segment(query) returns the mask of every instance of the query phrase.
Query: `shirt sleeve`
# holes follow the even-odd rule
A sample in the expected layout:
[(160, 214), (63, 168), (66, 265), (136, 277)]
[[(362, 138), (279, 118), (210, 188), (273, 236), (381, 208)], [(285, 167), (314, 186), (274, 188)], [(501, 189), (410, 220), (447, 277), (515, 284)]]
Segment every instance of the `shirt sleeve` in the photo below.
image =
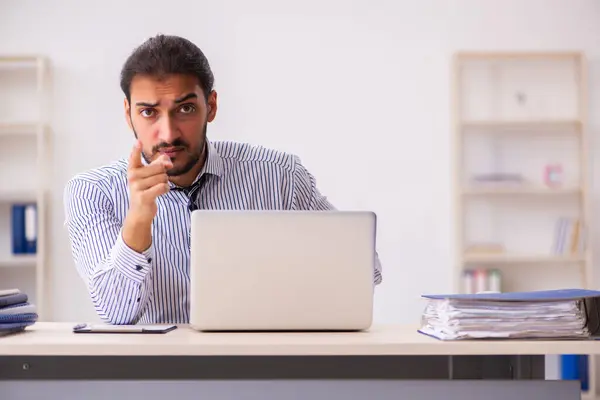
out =
[(96, 311), (103, 320), (113, 324), (134, 324), (138, 322), (148, 303), (151, 289), (152, 263), (154, 250), (152, 246), (142, 253), (138, 253), (126, 245), (122, 237), (122, 226), (116, 217), (113, 205), (109, 198), (97, 184), (87, 180), (74, 178), (67, 183), (64, 192), (65, 224), (67, 226), (73, 258), (78, 272), (86, 284)]
[[(318, 190), (315, 177), (306, 169), (298, 159), (296, 160), (293, 176), (293, 189), (292, 210), (324, 211), (329, 210), (336, 210), (332, 203)], [(376, 251), (374, 274), (374, 284), (377, 285), (382, 282), (382, 268), (379, 256)]]

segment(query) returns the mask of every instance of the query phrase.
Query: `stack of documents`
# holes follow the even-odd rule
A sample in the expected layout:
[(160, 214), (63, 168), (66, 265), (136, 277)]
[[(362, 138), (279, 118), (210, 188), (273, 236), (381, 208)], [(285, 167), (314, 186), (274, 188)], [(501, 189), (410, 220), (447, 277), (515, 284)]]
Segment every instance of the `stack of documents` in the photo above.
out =
[(478, 339), (507, 339), (546, 338), (550, 339), (569, 338), (588, 338), (597, 334), (600, 329), (600, 291), (572, 289), (529, 292), (505, 293), (488, 293), (465, 295), (426, 295), (427, 304), (422, 317), (421, 333), (443, 340)]
[(28, 302), (28, 296), (17, 289), (10, 289), (6, 290), (0, 290), (0, 336), (22, 331), (27, 327), (32, 325), (37, 321), (38, 317), (36, 307)]

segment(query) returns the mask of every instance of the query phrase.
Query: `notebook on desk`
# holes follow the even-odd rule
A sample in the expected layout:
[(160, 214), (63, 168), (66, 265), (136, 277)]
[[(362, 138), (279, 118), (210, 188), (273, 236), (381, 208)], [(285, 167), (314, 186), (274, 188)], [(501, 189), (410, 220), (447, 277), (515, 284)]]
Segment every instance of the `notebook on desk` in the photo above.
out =
[(78, 324), (73, 327), (73, 333), (132, 333), (147, 334), (162, 334), (167, 333), (177, 328), (177, 325), (167, 324), (160, 324), (146, 325), (142, 324), (138, 325), (115, 325), (100, 323), (96, 324), (92, 323), (81, 323), (83, 324)]
[(577, 289), (565, 289), (528, 292), (491, 293), (471, 294), (423, 295), (427, 302), (422, 318), (420, 333), (444, 340), (485, 339), (594, 339), (600, 337), (600, 291)]
[(11, 306), (17, 304), (24, 303), (28, 301), (28, 296), (24, 293), (17, 293), (13, 294), (8, 294), (1, 296), (0, 297), (0, 307), (6, 307)]

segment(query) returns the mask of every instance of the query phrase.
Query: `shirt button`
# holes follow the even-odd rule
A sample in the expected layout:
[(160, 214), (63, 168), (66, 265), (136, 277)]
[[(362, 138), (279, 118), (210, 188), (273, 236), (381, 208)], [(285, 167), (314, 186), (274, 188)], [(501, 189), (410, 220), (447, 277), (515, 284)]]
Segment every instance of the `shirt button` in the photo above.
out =
[(138, 271), (142, 270), (143, 267), (140, 265), (136, 265), (136, 270)]
[(147, 260), (149, 264), (150, 263), (152, 262), (152, 258), (148, 258)]

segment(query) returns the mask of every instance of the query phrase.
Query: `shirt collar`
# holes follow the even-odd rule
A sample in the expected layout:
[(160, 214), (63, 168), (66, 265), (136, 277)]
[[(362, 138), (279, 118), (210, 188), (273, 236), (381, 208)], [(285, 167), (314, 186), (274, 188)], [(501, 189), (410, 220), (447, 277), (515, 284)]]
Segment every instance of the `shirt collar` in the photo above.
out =
[[(191, 186), (195, 184), (205, 174), (213, 175), (217, 177), (222, 177), (224, 170), (223, 159), (213, 144), (207, 138), (206, 143), (207, 156), (203, 167), (198, 175), (195, 179)], [(179, 186), (169, 181), (169, 186), (172, 188), (180, 188)], [(142, 162), (144, 165), (148, 165), (148, 163), (142, 155)]]
[(207, 155), (206, 161), (199, 175), (199, 177), (204, 173), (210, 174), (219, 177), (223, 176), (224, 169), (223, 160), (221, 156), (218, 152), (214, 145), (208, 139), (206, 142), (207, 150), (208, 154)]

